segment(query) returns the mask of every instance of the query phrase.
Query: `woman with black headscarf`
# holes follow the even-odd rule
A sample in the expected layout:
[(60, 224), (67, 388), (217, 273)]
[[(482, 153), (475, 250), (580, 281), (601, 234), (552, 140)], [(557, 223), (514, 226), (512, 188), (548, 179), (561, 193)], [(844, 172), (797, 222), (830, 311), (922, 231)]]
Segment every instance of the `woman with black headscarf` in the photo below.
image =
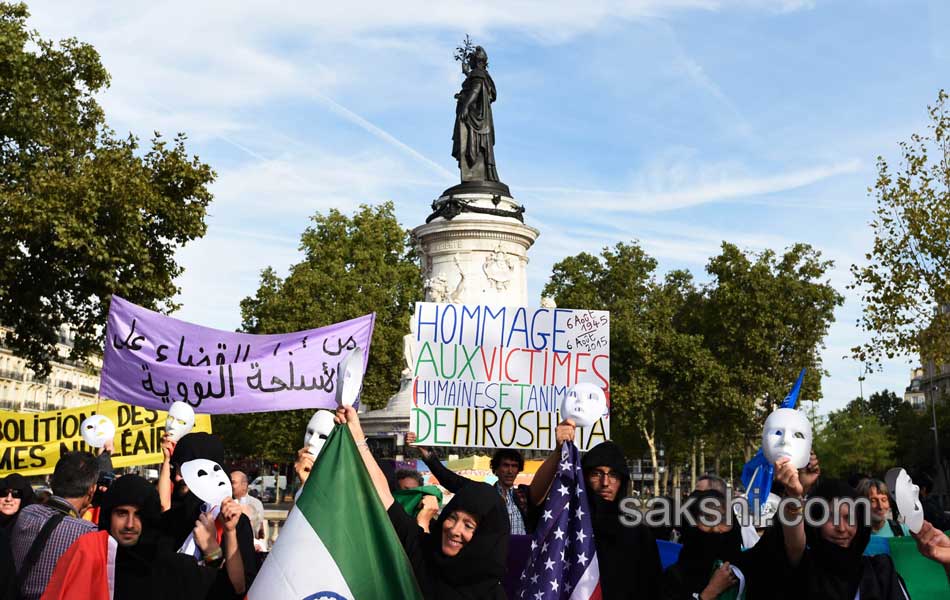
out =
[(677, 563), (668, 568), (663, 577), (663, 597), (669, 600), (692, 599), (698, 596), (702, 598), (714, 598), (737, 582), (728, 565), (714, 571), (717, 561), (733, 565), (742, 553), (742, 541), (739, 529), (724, 522), (713, 525), (707, 524), (716, 511), (724, 520), (726, 513), (726, 499), (720, 491), (713, 489), (693, 492), (689, 497), (694, 502), (691, 513), (696, 525), (685, 524), (683, 528), (682, 547)]
[[(909, 594), (889, 555), (862, 556), (871, 534), (866, 505), (862, 503), (855, 506), (855, 521), (850, 521), (850, 507), (843, 503), (839, 510), (840, 519), (837, 526), (831, 518), (819, 528), (802, 523), (807, 546), (793, 573), (793, 597), (820, 600), (853, 600), (860, 593), (860, 600), (907, 600)], [(859, 499), (857, 492), (844, 481), (822, 479), (809, 497), (824, 499), (832, 510), (836, 499)]]
[(644, 524), (630, 527), (620, 523), (620, 503), (629, 485), (630, 475), (622, 450), (615, 443), (609, 441), (598, 444), (582, 458), (582, 467), (586, 481), (601, 582), (603, 600), (629, 600), (660, 597), (661, 566), (657, 544), (650, 530)]
[(460, 489), (442, 511), (441, 515), (430, 527), (430, 533), (425, 533), (394, 499), (385, 476), (367, 447), (356, 411), (351, 406), (337, 409), (337, 423), (347, 423), (382, 503), (407, 554), (425, 598), (432, 600), (502, 600), (506, 598), (501, 582), (505, 574), (510, 526), (504, 502), (492, 486), (478, 482), (471, 482)]
[(16, 593), (14, 562), (11, 549), (11, 536), (14, 525), (20, 512), (25, 507), (35, 502), (35, 496), (32, 488), (24, 476), (14, 473), (0, 479), (0, 600), (14, 599)]
[(0, 527), (10, 533), (20, 511), (27, 506), (35, 502), (35, 496), (32, 488), (26, 478), (17, 473), (13, 473), (0, 480)]

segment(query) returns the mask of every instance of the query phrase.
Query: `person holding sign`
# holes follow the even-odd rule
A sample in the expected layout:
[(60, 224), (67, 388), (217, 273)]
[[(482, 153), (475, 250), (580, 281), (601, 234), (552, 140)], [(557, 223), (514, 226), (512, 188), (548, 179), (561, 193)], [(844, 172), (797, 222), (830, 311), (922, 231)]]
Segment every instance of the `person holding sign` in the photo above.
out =
[[(621, 523), (620, 503), (626, 493), (630, 478), (626, 460), (619, 446), (611, 441), (599, 443), (583, 457), (582, 462), (598, 560), (603, 600), (620, 600), (660, 597), (661, 565), (657, 545), (651, 531), (644, 525), (629, 527)], [(574, 419), (567, 419), (558, 425), (555, 433), (557, 446), (538, 469), (530, 487), (530, 499), (533, 504), (541, 506), (547, 497), (558, 468), (563, 442), (574, 440), (576, 429)]]
[(420, 587), (427, 600), (460, 600), (465, 599), (504, 600), (506, 596), (501, 583), (506, 571), (509, 529), (504, 503), (492, 486), (479, 482), (471, 482), (461, 487), (426, 533), (393, 497), (387, 478), (369, 450), (356, 410), (351, 406), (342, 406), (336, 413), (336, 423), (347, 424), (378, 495), (407, 554)]
[[(524, 459), (519, 451), (508, 448), (502, 448), (495, 451), (490, 463), (491, 470), (497, 478), (494, 487), (505, 503), (509, 518), (511, 535), (525, 535), (534, 531), (538, 517), (537, 510), (528, 504), (529, 485), (515, 485), (515, 479), (524, 467)], [(420, 446), (419, 449), (425, 463), (441, 485), (454, 494), (473, 481), (455, 473), (442, 464), (436, 452)], [(407, 432), (406, 443), (412, 445), (417, 438), (415, 432)]]

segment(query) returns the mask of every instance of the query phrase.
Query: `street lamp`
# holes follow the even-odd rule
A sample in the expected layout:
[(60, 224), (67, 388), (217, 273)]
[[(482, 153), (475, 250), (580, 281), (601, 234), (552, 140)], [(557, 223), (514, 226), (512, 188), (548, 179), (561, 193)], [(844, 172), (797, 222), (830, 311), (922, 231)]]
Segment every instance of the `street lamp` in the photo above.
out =
[(936, 393), (939, 389), (937, 385), (932, 385), (930, 389), (931, 394), (932, 414), (932, 428), (934, 436), (935, 469), (938, 473), (942, 473), (942, 469), (940, 461), (939, 443), (935, 409), (936, 397)]

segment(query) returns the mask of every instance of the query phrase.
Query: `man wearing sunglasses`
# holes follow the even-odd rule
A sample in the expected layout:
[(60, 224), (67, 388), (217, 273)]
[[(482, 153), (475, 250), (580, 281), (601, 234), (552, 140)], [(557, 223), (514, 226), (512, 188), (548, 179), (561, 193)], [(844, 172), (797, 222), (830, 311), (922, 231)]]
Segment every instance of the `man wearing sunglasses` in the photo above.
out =
[(70, 452), (63, 455), (56, 465), (50, 483), (53, 494), (46, 504), (35, 504), (28, 506), (21, 511), (13, 530), (11, 540), (17, 583), (22, 599), (36, 600), (41, 597), (51, 577), (57, 561), (75, 540), (84, 534), (97, 529), (96, 525), (81, 518), (91, 504), (96, 491), (99, 474), (99, 463), (97, 457), (85, 452)]

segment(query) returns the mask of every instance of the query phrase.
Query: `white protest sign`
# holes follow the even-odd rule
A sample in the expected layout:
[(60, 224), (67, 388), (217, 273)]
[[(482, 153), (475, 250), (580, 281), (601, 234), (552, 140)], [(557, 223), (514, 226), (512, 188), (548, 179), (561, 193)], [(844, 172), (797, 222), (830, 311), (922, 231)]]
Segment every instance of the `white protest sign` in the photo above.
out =
[(417, 303), (411, 329), (413, 336), (411, 357), (413, 406), (409, 417), (419, 445), (475, 447), (509, 447), (523, 449), (554, 449), (555, 431), (564, 399), (573, 385), (587, 382), (604, 391), (608, 408), (595, 421), (577, 430), (575, 444), (583, 451), (609, 438), (609, 314), (604, 311), (427, 303)]

